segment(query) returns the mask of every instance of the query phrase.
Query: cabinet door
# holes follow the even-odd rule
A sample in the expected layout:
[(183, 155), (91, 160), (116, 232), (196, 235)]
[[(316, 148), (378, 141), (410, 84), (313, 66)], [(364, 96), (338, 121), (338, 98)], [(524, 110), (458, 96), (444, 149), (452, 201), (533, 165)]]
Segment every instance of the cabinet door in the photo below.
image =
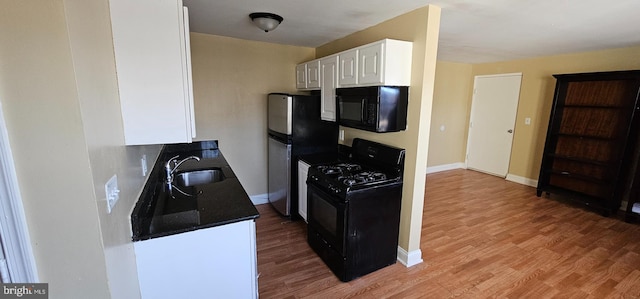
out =
[(118, 82), (125, 139), (127, 145), (142, 144), (154, 144), (192, 142), (191, 109), (188, 76), (185, 72), (189, 47), (185, 40), (184, 27), (184, 14), (181, 0), (110, 0), (111, 21)]
[(317, 60), (309, 62), (306, 64), (307, 74), (306, 78), (307, 82), (307, 88), (310, 89), (318, 89), (320, 88), (322, 84), (321, 80), (320, 67), (320, 60)]
[(383, 75), (385, 70), (383, 69), (384, 43), (381, 42), (359, 49), (358, 62), (358, 84), (382, 84), (384, 81)]
[(307, 221), (307, 186), (306, 182), (308, 174), (309, 165), (303, 161), (299, 161), (298, 164), (298, 211), (299, 215), (303, 218), (306, 223)]
[(308, 64), (304, 63), (296, 66), (296, 88), (299, 89), (306, 89), (307, 87), (307, 65)]
[(184, 103), (187, 110), (186, 122), (187, 130), (190, 129), (191, 135), (187, 138), (190, 143), (191, 139), (196, 137), (195, 113), (194, 102), (192, 72), (190, 42), (189, 15), (187, 6), (183, 7), (183, 15), (181, 32), (183, 33), (181, 39), (181, 47), (183, 54), (183, 80), (185, 95), (185, 99)]
[(336, 121), (336, 98), (335, 89), (337, 85), (338, 65), (338, 56), (336, 55), (321, 60), (321, 73), (322, 77), (321, 94), (321, 119), (329, 121)]
[(339, 54), (339, 78), (338, 87), (356, 85), (358, 82), (357, 77), (358, 71), (358, 49), (354, 50), (348, 51)]
[[(142, 298), (258, 298), (257, 277), (257, 260), (255, 222), (251, 220), (239, 222), (146, 240), (132, 243), (135, 251), (139, 285)], [(215, 283), (215, 289), (203, 287)]]

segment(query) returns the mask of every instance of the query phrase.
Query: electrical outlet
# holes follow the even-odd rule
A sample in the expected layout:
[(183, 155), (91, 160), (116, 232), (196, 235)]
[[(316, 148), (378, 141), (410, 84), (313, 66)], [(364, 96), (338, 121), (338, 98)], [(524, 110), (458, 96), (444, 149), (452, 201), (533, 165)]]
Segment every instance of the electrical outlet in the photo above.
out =
[(107, 202), (107, 210), (110, 214), (112, 210), (119, 198), (119, 194), (120, 190), (118, 188), (117, 180), (117, 176), (113, 175), (108, 181), (105, 185), (105, 190)]
[(141, 161), (142, 175), (142, 176), (146, 176), (147, 174), (148, 169), (147, 166), (147, 162), (146, 155), (142, 155)]

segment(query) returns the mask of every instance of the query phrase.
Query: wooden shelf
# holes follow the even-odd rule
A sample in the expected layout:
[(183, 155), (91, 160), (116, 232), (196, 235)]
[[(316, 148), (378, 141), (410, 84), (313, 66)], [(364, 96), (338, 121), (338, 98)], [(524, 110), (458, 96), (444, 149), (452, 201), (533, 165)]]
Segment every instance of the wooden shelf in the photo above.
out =
[(541, 196), (543, 192), (549, 194), (556, 194), (577, 203), (583, 204), (598, 211), (604, 216), (608, 216), (612, 213), (615, 214), (620, 207), (612, 207), (607, 204), (607, 198), (593, 196), (583, 193), (572, 190), (554, 186), (549, 185), (542, 190), (538, 188), (538, 196)]
[(612, 166), (614, 162), (602, 161), (594, 160), (577, 157), (572, 156), (568, 156), (558, 155), (554, 153), (547, 153), (546, 156), (552, 157), (558, 159), (562, 159), (579, 162), (595, 165), (602, 166)]
[(629, 109), (633, 107), (625, 106), (617, 106), (597, 105), (584, 105), (570, 104), (568, 105), (566, 104), (561, 107), (568, 108), (576, 108), (595, 109)]
[(608, 137), (602, 136), (584, 135), (577, 134), (563, 133), (552, 133), (553, 135), (560, 136), (576, 138), (581, 139), (591, 139), (595, 140), (612, 141), (619, 141), (622, 139), (618, 137)]
[(537, 189), (538, 196), (543, 192), (561, 194), (606, 213), (615, 212), (621, 205), (622, 197), (628, 194), (631, 166), (637, 164), (637, 159), (632, 159), (640, 125), (640, 113), (635, 113), (640, 85), (640, 71), (625, 71), (577, 74), (553, 75), (557, 80)]
[(611, 179), (602, 179), (580, 174), (572, 173), (568, 171), (554, 170), (548, 170), (549, 175), (550, 174), (554, 174), (569, 177), (575, 179), (592, 182), (592, 183), (606, 185), (611, 183)]

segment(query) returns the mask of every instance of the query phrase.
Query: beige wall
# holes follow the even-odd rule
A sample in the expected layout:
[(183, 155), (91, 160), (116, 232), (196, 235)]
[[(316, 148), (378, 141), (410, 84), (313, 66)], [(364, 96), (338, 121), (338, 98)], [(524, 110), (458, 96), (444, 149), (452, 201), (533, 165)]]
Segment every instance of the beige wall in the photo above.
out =
[(267, 109), (266, 102), (267, 94), (271, 92), (297, 92), (295, 88), (295, 65), (314, 58), (315, 52), (313, 48), (298, 47), (243, 40), (233, 38), (195, 33), (191, 33), (192, 63), (197, 135), (198, 140), (218, 139), (223, 153), (249, 195), (253, 196), (260, 195), (267, 196)]
[[(0, 15), (0, 97), (7, 125), (40, 282), (49, 283), (51, 298), (139, 298), (135, 258), (131, 244), (130, 213), (144, 183), (139, 158), (146, 153), (150, 166), (156, 158), (161, 146), (125, 147), (120, 116), (107, 1), (57, 0), (10, 1), (3, 0)], [(106, 213), (104, 182), (117, 173), (121, 198), (110, 215)]]
[(345, 128), (345, 141), (349, 144), (356, 137), (372, 140), (396, 146), (406, 149), (405, 171), (400, 229), (399, 245), (404, 249), (410, 252), (419, 249), (424, 196), (425, 172), (429, 143), (429, 128), (431, 121), (431, 114), (433, 95), (440, 16), (440, 8), (435, 6), (428, 6), (408, 13), (317, 48), (317, 57), (322, 57), (351, 48), (386, 38), (390, 38), (409, 41), (413, 42), (412, 68), (407, 130), (395, 133), (378, 134), (349, 128)]
[[(551, 76), (555, 74), (640, 69), (640, 47), (630, 47), (632, 48), (613, 49), (609, 50), (542, 57), (530, 59), (473, 65), (472, 76), (522, 72), (522, 82), (519, 101), (509, 174), (537, 181), (544, 146), (555, 86), (555, 79)], [(532, 121), (531, 125), (524, 125), (525, 117), (531, 117)], [(469, 102), (471, 99), (471, 90), (468, 96)]]
[[(473, 87), (472, 64), (438, 61), (436, 65), (435, 86), (434, 91), (429, 144), (428, 167), (461, 163), (465, 161), (468, 118), (470, 107), (469, 95)], [(440, 130), (444, 125), (444, 131)]]
[(2, 103), (30, 234), (40, 281), (49, 283), (51, 298), (80, 298), (82, 294), (93, 294), (95, 298), (109, 298), (104, 257), (88, 155), (85, 142), (66, 25), (62, 0), (4, 1), (0, 15), (0, 99)]
[[(528, 59), (472, 65), (468, 64), (438, 61), (436, 72), (436, 82), (431, 127), (428, 166), (436, 166), (454, 163), (465, 163), (466, 143), (472, 96), (474, 76), (510, 73), (523, 73), (510, 166), (509, 175), (520, 177), (525, 182), (534, 183), (538, 178), (556, 80), (551, 75), (556, 74), (640, 69), (640, 46), (617, 49), (549, 56)], [(531, 125), (523, 125), (526, 117), (533, 119)], [(445, 123), (445, 131), (441, 132), (438, 127)]]
[[(97, 206), (97, 216), (100, 221), (100, 232), (102, 239), (108, 282), (112, 298), (136, 298), (140, 296), (135, 257), (131, 236), (130, 215), (134, 206), (137, 201), (146, 178), (142, 175), (141, 156), (147, 155), (147, 163), (150, 171), (161, 149), (161, 145), (139, 146), (124, 146), (124, 140), (110, 23), (108, 0), (64, 0), (72, 56), (76, 77), (78, 97), (81, 111), (85, 142), (88, 151), (94, 195), (94, 201)], [(112, 211), (108, 215), (104, 185), (114, 174), (117, 175), (120, 192), (120, 198)]]

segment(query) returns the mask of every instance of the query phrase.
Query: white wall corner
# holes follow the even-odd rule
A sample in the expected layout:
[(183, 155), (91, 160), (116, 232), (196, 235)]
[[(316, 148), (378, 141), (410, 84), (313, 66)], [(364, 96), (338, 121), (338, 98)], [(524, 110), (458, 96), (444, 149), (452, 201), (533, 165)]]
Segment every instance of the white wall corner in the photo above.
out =
[(254, 205), (257, 205), (264, 204), (268, 203), (268, 194), (264, 193), (266, 194), (262, 194), (254, 195), (250, 196), (250, 199)]
[(410, 267), (419, 264), (423, 262), (423, 260), (421, 257), (421, 250), (419, 249), (409, 252), (408, 252), (402, 248), (403, 247), (398, 246), (397, 260), (401, 263), (407, 267)]
[(451, 170), (458, 169), (466, 169), (466, 166), (464, 162), (457, 162), (459, 163), (455, 163), (442, 165), (427, 167), (426, 169), (426, 173), (429, 174), (434, 173)]
[[(0, 252), (0, 259), (4, 259), (5, 264), (1, 267), (3, 278), (8, 272), (10, 280), (5, 282), (23, 283), (26, 282), (33, 282), (38, 283), (39, 279), (28, 227), (12, 152), (9, 142), (9, 136), (5, 120), (1, 102), (0, 104), (0, 240)], [(0, 278), (0, 284), (4, 281)]]
[(537, 187), (538, 183), (538, 181), (536, 180), (523, 177), (514, 175), (512, 174), (507, 174), (506, 179), (506, 180), (517, 183), (533, 187)]

